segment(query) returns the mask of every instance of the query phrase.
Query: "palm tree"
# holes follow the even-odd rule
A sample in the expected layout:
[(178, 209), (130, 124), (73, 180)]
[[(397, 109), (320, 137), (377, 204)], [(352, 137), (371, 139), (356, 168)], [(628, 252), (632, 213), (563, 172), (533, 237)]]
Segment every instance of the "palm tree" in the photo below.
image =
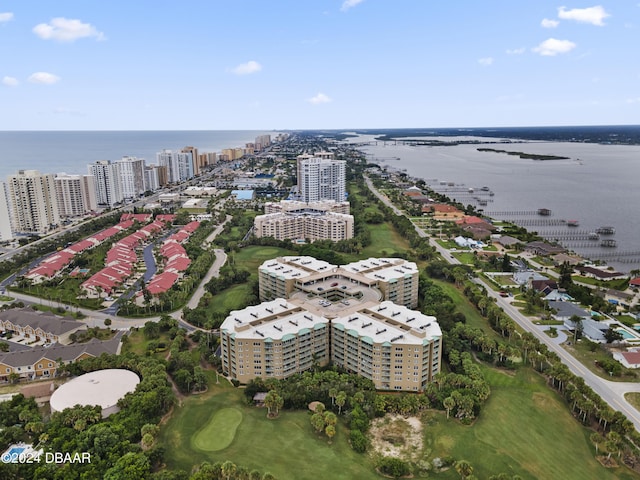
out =
[(455, 467), (456, 471), (460, 474), (463, 480), (468, 477), (473, 473), (473, 468), (469, 462), (465, 460), (460, 460), (456, 462)]
[(341, 414), (341, 410), (344, 405), (346, 401), (347, 397), (346, 393), (344, 391), (341, 391), (337, 394), (336, 399), (336, 404), (339, 408), (339, 414)]
[(590, 439), (594, 445), (596, 449), (596, 455), (598, 455), (598, 451), (599, 443), (600, 443), (602, 439), (601, 435), (596, 432), (595, 432), (590, 435)]
[[(267, 393), (264, 402), (268, 409), (268, 415), (269, 417), (273, 416), (277, 416), (279, 409), (283, 406), (284, 400), (275, 390), (272, 390)], [(276, 412), (272, 415), (272, 409)]]
[(447, 397), (443, 400), (443, 405), (446, 409), (447, 413), (447, 418), (449, 418), (450, 411), (455, 405), (455, 401), (451, 396)]
[(222, 473), (225, 477), (228, 480), (236, 473), (237, 469), (237, 467), (233, 462), (229, 461), (225, 461), (222, 465), (221, 470)]
[(335, 426), (333, 425), (327, 425), (326, 429), (325, 427), (325, 432), (326, 434), (329, 438), (329, 442), (330, 444), (334, 435), (335, 437), (336, 431)]

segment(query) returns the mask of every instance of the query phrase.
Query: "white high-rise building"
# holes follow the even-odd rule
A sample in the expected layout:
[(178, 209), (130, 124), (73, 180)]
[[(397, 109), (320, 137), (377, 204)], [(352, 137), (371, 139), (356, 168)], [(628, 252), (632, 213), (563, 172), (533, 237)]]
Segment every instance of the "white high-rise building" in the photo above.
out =
[(193, 156), (192, 152), (181, 152), (164, 149), (162, 152), (158, 152), (157, 155), (158, 164), (167, 168), (168, 183), (178, 183), (189, 179), (194, 176), (193, 161)]
[(155, 191), (160, 188), (159, 171), (159, 166), (152, 164), (146, 166), (144, 172), (144, 180), (146, 189), (151, 191)]
[(45, 233), (59, 224), (60, 220), (55, 194), (54, 178), (53, 174), (42, 174), (36, 170), (19, 170), (17, 174), (8, 176), (8, 192), (11, 204), (12, 216), (16, 232), (41, 234)]
[(13, 237), (11, 221), (9, 204), (7, 196), (6, 189), (4, 182), (0, 182), (0, 241), (8, 241), (13, 239)]
[(95, 178), (91, 175), (71, 175), (64, 173), (57, 173), (54, 180), (56, 195), (56, 199), (60, 216), (65, 217), (81, 216), (97, 209), (97, 200), (95, 184)]
[(97, 204), (112, 207), (117, 204), (122, 202), (124, 198), (121, 187), (119, 163), (112, 163), (108, 160), (101, 160), (89, 165), (88, 166), (88, 172), (95, 177)]
[(122, 194), (125, 199), (134, 199), (140, 197), (146, 191), (145, 184), (145, 160), (134, 157), (124, 156), (122, 159), (116, 162), (119, 165), (121, 182)]
[(333, 200), (337, 202), (341, 202), (345, 201), (346, 183), (345, 168), (346, 162), (342, 160), (336, 160), (327, 158), (307, 157), (299, 159), (298, 184), (298, 191), (300, 195), (300, 200), (304, 202), (312, 202), (324, 200)]

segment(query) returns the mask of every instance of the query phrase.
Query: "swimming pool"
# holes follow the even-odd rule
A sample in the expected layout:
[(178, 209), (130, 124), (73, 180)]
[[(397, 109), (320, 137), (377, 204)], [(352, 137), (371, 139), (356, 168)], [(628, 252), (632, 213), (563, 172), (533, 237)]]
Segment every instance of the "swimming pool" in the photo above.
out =
[(623, 329), (619, 328), (615, 330), (622, 335), (623, 339), (628, 340), (637, 340), (639, 337)]
[(13, 445), (7, 450), (3, 453), (1, 459), (3, 463), (13, 463), (17, 462), (20, 456), (27, 450), (27, 446)]
[(5, 453), (12, 456), (11, 457), (22, 454), (26, 449), (26, 447), (13, 446)]

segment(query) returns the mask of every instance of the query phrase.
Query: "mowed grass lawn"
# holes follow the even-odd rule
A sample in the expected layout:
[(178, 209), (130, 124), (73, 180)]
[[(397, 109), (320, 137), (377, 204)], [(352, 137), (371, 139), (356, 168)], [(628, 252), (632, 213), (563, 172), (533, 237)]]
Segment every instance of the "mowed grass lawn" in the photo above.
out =
[[(359, 479), (375, 478), (376, 474), (367, 456), (356, 454), (347, 443), (346, 427), (339, 423), (337, 427), (337, 433), (330, 445), (326, 436), (319, 436), (314, 432), (310, 423), (310, 411), (282, 411), (277, 419), (266, 419), (266, 409), (246, 405), (242, 391), (228, 386), (225, 380), (220, 380), (227, 385), (210, 385), (210, 390), (205, 395), (186, 398), (182, 407), (177, 409), (160, 433), (160, 442), (166, 449), (166, 462), (169, 469), (180, 469), (190, 472), (193, 466), (205, 461), (213, 462), (230, 460), (239, 465), (265, 472), (271, 472), (278, 480)], [(235, 429), (235, 434), (228, 447), (215, 451), (203, 451), (207, 448), (198, 448), (208, 435), (225, 435), (227, 429)], [(236, 426), (217, 421), (216, 413), (225, 409), (238, 410), (242, 416), (241, 422)], [(211, 431), (212, 425), (217, 423), (222, 431)]]
[[(546, 386), (542, 377), (528, 369), (520, 369), (516, 374), (506, 374), (497, 370), (483, 367), (483, 372), (491, 386), (491, 396), (474, 425), (466, 427), (438, 412), (429, 412), (425, 424), (425, 447), (432, 452), (430, 457), (451, 455), (454, 459), (464, 459), (470, 462), (477, 478), (486, 478), (499, 473), (518, 474), (524, 479), (557, 479), (561, 480), (608, 479), (638, 479), (637, 475), (625, 468), (605, 469), (595, 458), (595, 450), (589, 439), (591, 431), (581, 426), (572, 416), (563, 400)], [(439, 478), (452, 479), (460, 478), (454, 469), (436, 476)]]
[(399, 235), (391, 223), (386, 222), (379, 224), (368, 224), (367, 227), (371, 235), (371, 244), (364, 248), (359, 256), (360, 258), (379, 257), (383, 257), (391, 255), (395, 253), (404, 253), (411, 248), (406, 239)]
[(270, 260), (280, 256), (295, 255), (295, 251), (277, 247), (265, 246), (248, 246), (233, 254), (233, 260), (238, 267), (248, 270), (253, 277), (257, 278), (258, 272), (258, 267), (267, 260)]
[[(258, 267), (266, 260), (286, 255), (295, 255), (294, 251), (276, 247), (262, 246), (250, 246), (242, 249), (238, 252), (234, 253), (231, 260), (228, 258), (228, 262), (233, 261), (237, 267), (248, 270), (251, 274), (251, 278), (257, 278), (258, 272)], [(217, 294), (208, 309), (210, 314), (221, 313), (226, 314), (230, 311), (240, 309), (246, 307), (246, 299), (251, 293), (251, 286), (247, 283), (235, 285), (224, 290)]]

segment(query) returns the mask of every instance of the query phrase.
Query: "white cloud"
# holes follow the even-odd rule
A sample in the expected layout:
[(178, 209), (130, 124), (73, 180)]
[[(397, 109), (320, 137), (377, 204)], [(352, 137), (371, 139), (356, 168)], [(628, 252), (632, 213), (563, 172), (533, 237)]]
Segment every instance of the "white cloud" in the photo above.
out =
[(479, 64), (483, 66), (489, 66), (493, 64), (494, 60), (492, 57), (486, 57), (484, 58), (480, 58), (478, 61)]
[(42, 23), (35, 26), (32, 30), (36, 35), (45, 40), (54, 40), (62, 42), (72, 42), (78, 39), (83, 38), (94, 37), (98, 40), (105, 40), (104, 34), (100, 32), (92, 25), (88, 23), (84, 23), (77, 19), (69, 19), (62, 17), (52, 18), (51, 23)]
[(587, 23), (599, 26), (603, 26), (604, 24), (603, 20), (610, 16), (601, 5), (580, 9), (576, 9), (566, 10), (566, 7), (558, 7), (558, 17), (562, 19), (573, 20), (582, 23)]
[(508, 55), (520, 55), (524, 53), (525, 53), (526, 50), (523, 46), (522, 48), (512, 49), (505, 50)]
[(640, 97), (635, 97), (637, 98), (628, 98), (625, 103), (632, 104), (640, 103)]
[(317, 105), (327, 103), (329, 103), (333, 100), (325, 94), (320, 92), (318, 94), (306, 100), (313, 105)]
[(4, 23), (12, 20), (14, 16), (14, 14), (10, 12), (3, 12), (5, 13), (0, 13), (0, 23)]
[(365, 0), (344, 0), (341, 7), (341, 11), (346, 11), (356, 6), (364, 1)]
[(2, 83), (6, 86), (13, 87), (19, 85), (19, 81), (14, 77), (8, 76), (4, 76), (2, 80)]
[(578, 45), (568, 40), (561, 40), (550, 38), (541, 43), (536, 47), (532, 49), (534, 52), (538, 53), (543, 56), (555, 56), (559, 54), (567, 53), (572, 50)]
[(51, 73), (43, 72), (36, 72), (29, 76), (27, 80), (31, 83), (51, 85), (57, 83), (61, 78)]
[(254, 61), (249, 61), (238, 65), (229, 71), (237, 75), (246, 75), (256, 73), (262, 70), (262, 66), (258, 62)]
[(541, 22), (541, 26), (544, 28), (555, 28), (558, 26), (560, 22), (556, 20), (544, 18)]

